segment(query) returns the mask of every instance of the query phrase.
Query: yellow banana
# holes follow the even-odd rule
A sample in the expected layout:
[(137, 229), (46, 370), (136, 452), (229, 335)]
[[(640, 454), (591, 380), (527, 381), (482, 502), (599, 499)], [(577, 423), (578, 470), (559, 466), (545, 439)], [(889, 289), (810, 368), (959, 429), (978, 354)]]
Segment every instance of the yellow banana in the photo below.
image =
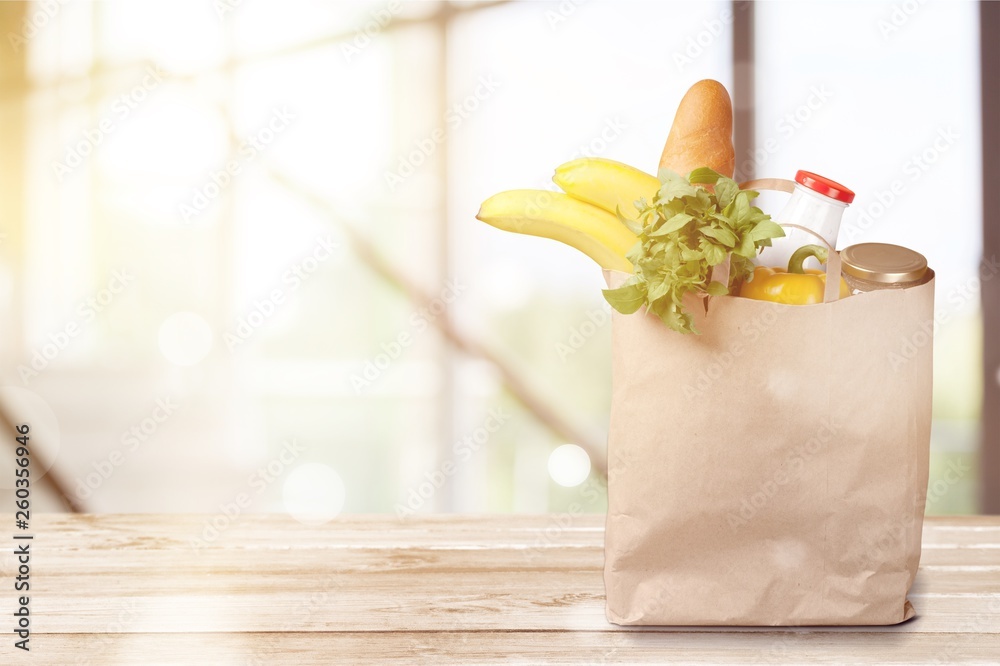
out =
[(562, 193), (539, 190), (510, 190), (495, 195), (484, 201), (476, 218), (502, 230), (554, 239), (571, 246), (588, 255), (603, 268), (632, 273), (633, 267), (624, 256), (638, 239), (612, 214)]
[(625, 217), (635, 219), (639, 213), (632, 203), (640, 198), (645, 198), (648, 203), (660, 188), (660, 183), (657, 178), (631, 166), (611, 160), (600, 158), (581, 158), (565, 163), (557, 168), (553, 180), (560, 188), (573, 197), (594, 205), (614, 214), (618, 206)]

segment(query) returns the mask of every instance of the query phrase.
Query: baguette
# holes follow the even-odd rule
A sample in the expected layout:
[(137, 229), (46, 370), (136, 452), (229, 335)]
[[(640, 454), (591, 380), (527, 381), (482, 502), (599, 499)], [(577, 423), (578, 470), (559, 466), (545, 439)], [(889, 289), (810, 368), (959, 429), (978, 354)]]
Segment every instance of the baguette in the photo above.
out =
[(706, 79), (697, 82), (689, 89), (680, 102), (660, 160), (659, 166), (685, 176), (694, 169), (706, 166), (731, 179), (734, 173), (735, 157), (732, 140), (733, 124), (732, 104), (728, 93), (722, 84), (714, 80)]

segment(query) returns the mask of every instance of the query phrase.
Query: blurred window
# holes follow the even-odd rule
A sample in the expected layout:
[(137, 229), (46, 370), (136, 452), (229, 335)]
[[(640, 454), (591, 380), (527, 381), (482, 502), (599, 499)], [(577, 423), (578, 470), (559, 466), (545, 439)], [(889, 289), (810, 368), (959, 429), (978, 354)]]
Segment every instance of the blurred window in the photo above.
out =
[[(14, 323), (4, 367), (24, 365), (72, 325), (78, 331), (25, 383), (59, 415), (59, 465), (91, 511), (212, 511), (243, 493), (252, 499), (246, 511), (283, 511), (288, 492), (323, 495), (334, 473), (342, 483), (344, 512), (604, 510), (604, 488), (595, 481), (563, 488), (585, 464), (538, 412), (556, 412), (598, 447), (606, 440), (611, 333), (599, 274), (573, 251), (547, 241), (501, 234), (472, 219), (481, 201), (500, 189), (550, 187), (553, 167), (580, 155), (607, 156), (654, 172), (677, 102), (691, 83), (710, 76), (733, 88), (733, 11), (730, 2), (256, 2), (188, 0), (168, 3), (112, 0), (84, 3), (32, 3), (13, 28), (25, 32), (27, 90), (6, 92), (6, 104), (26, 105), (5, 130), (23, 139), (24, 216), (5, 246), (4, 305)], [(925, 252), (938, 273), (938, 303), (953, 315), (937, 334), (932, 486), (955, 466), (966, 471), (929, 506), (932, 513), (973, 511), (981, 359), (978, 299), (953, 297), (977, 270), (980, 225), (977, 21), (974, 3), (924, 4), (892, 31), (894, 3), (759, 3), (756, 8), (756, 136), (758, 174), (789, 177), (798, 167), (820, 171), (859, 190), (840, 241), (897, 241)], [(445, 325), (502, 361), (505, 370), (440, 335)], [(503, 375), (516, 377), (544, 407), (513, 399)], [(324, 465), (328, 472), (290, 476), (305, 462)], [(116, 450), (124, 457), (107, 476), (97, 472)], [(406, 297), (413, 290), (429, 295), (427, 304)]]

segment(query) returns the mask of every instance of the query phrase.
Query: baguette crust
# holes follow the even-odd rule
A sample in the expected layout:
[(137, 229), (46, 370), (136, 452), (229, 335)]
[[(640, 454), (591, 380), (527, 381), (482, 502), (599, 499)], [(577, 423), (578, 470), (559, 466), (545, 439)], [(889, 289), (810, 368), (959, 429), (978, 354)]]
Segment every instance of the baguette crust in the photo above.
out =
[(660, 160), (659, 166), (685, 176), (694, 169), (707, 166), (725, 176), (732, 178), (734, 173), (735, 157), (732, 140), (733, 122), (732, 102), (723, 84), (707, 78), (696, 83), (689, 89), (680, 102)]

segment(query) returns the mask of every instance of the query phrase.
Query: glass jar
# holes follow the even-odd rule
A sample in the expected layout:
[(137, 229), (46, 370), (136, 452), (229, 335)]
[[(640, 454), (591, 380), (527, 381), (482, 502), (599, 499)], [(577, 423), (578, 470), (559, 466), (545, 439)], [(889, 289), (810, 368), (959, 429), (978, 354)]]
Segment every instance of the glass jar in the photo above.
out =
[[(772, 218), (779, 223), (790, 223), (806, 227), (825, 239), (831, 248), (836, 246), (843, 213), (855, 196), (854, 192), (834, 181), (809, 171), (799, 170), (795, 176), (795, 183), (790, 199), (778, 215)], [(772, 239), (771, 246), (764, 248), (756, 260), (757, 265), (765, 266), (786, 267), (792, 254), (802, 246), (816, 242), (815, 238), (801, 229), (786, 227), (784, 237)], [(809, 259), (806, 267), (820, 267), (816, 259)]]
[(928, 270), (926, 258), (917, 252), (901, 246), (882, 243), (863, 243), (850, 246), (840, 252), (842, 267), (842, 276), (853, 294), (863, 293), (883, 289), (903, 289), (923, 284), (933, 276), (933, 271)]

